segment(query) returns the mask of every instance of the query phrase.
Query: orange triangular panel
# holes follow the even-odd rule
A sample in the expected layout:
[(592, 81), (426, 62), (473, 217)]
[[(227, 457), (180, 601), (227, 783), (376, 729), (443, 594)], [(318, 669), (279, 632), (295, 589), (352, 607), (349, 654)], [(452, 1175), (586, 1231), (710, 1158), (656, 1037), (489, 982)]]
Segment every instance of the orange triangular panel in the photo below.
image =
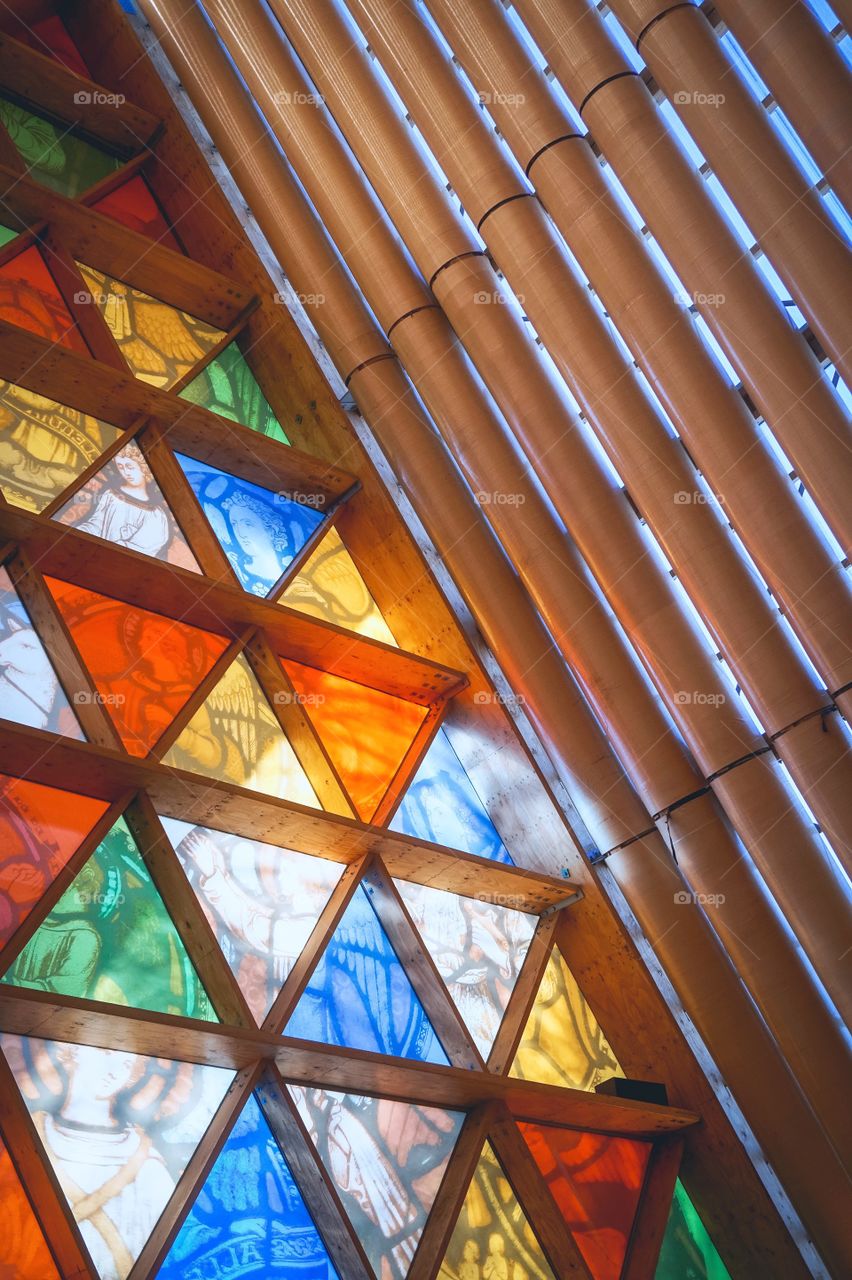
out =
[(25, 1193), (5, 1144), (0, 1138), (0, 1203), (3, 1207), (3, 1256), (0, 1265), (0, 1276), (7, 1276), (12, 1280), (59, 1280), (59, 1274), (31, 1205)]
[(90, 353), (38, 248), (34, 244), (0, 267), (0, 319), (85, 355)]
[(26, 917), (106, 810), (105, 802), (21, 779), (0, 775), (0, 944), (4, 944)]
[(594, 1280), (618, 1280), (621, 1273), (651, 1150), (651, 1143), (530, 1123), (520, 1123), (519, 1127)]
[(282, 659), (282, 665), (327, 751), (363, 821), (369, 822), (427, 714), (425, 707), (288, 659)]
[(46, 581), (128, 753), (138, 756), (146, 756), (198, 688), (229, 642), (224, 638), (165, 616), (47, 576)]
[(490, 1144), (486, 1141), (449, 1242), (437, 1280), (465, 1280), (469, 1277), (488, 1277), (494, 1280), (509, 1280), (513, 1276), (543, 1280), (556, 1280), (524, 1211), (504, 1173)]

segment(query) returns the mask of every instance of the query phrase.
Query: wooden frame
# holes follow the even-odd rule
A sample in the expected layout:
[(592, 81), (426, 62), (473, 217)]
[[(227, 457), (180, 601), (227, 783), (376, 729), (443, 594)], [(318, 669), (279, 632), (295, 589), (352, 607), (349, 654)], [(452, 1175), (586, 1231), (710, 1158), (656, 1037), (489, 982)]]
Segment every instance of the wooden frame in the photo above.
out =
[[(42, 516), (0, 504), (0, 531), (34, 622), (47, 638), (69, 692), (87, 692), (84, 744), (16, 725), (0, 741), (0, 770), (106, 799), (110, 806), (0, 955), (4, 973), (122, 811), (221, 1022), (209, 1023), (0, 986), (0, 1030), (232, 1067), (238, 1074), (128, 1279), (144, 1280), (160, 1266), (250, 1091), (254, 1090), (343, 1280), (370, 1280), (372, 1269), (284, 1086), (289, 1081), (462, 1110), (467, 1118), (412, 1265), (411, 1280), (433, 1280), (485, 1137), (491, 1139), (559, 1277), (588, 1275), (517, 1130), (516, 1117), (665, 1142), (667, 1152), (699, 1122), (690, 1109), (662, 1108), (514, 1080), (507, 1073), (547, 960), (559, 917), (543, 915), (485, 1065), (393, 883), (395, 877), (467, 895), (487, 892), (539, 915), (583, 890), (572, 880), (491, 862), (380, 829), (390, 821), (441, 723), (450, 701), (491, 686), (290, 321), (258, 291), (258, 272), (233, 280), (208, 259), (195, 261), (128, 229), (88, 205), (145, 165), (154, 193), (174, 221), (202, 226), (205, 244), (223, 238), (203, 194), (194, 204), (175, 183), (165, 114), (127, 101), (111, 119), (93, 101), (73, 119), (79, 131), (135, 157), (96, 188), (71, 201), (24, 177), (0, 145), (0, 186), (13, 184), (6, 204), (21, 239), (42, 245), (58, 272), (64, 297), (97, 358), (89, 360), (0, 321), (0, 377), (114, 423), (123, 433)], [(320, 538), (313, 538), (265, 600), (241, 591), (173, 456), (177, 449), (263, 485), (308, 495), (332, 518), (339, 512), (352, 553), (377, 599), (401, 610), (406, 637), (421, 628), (445, 636), (434, 657), (431, 634), (416, 653), (365, 638), (276, 603)], [(344, 873), (262, 1027), (258, 1027), (157, 816), (179, 817), (344, 863)], [(39, 576), (44, 572), (228, 636), (231, 643), (151, 755), (142, 760), (125, 755), (78, 652)], [(353, 894), (362, 883), (453, 1065), (445, 1068), (294, 1040), (280, 1035)], [(237, 652), (245, 655), (326, 810), (316, 811), (166, 767), (158, 762)], [(289, 689), (280, 654), (427, 706), (428, 713), (386, 790), (372, 824), (361, 823), (322, 742), (301, 707), (274, 700)], [(49, 516), (132, 437), (138, 439), (203, 571), (201, 578), (56, 524)], [(131, 377), (100, 313), (73, 300), (80, 284), (76, 258), (223, 329), (223, 341), (169, 393)], [(178, 390), (239, 333), (245, 335), (250, 365), (294, 445), (290, 449), (179, 398)], [(90, 1259), (0, 1054), (1, 1130), (23, 1143), (22, 1167), (64, 1276), (94, 1276)], [(54, 116), (62, 116), (69, 89), (87, 83), (42, 55), (24, 48), (6, 88)], [(498, 703), (475, 714), (551, 804)], [(61, 8), (73, 34), (103, 15), (101, 0), (74, 0)], [(656, 1237), (659, 1209), (653, 1222), (631, 1248), (639, 1266)], [(115, 15), (97, 26), (96, 42), (126, 37)], [(574, 836), (549, 818), (550, 827), (574, 854)], [(15, 8), (29, 15), (51, 6), (24, 0)]]

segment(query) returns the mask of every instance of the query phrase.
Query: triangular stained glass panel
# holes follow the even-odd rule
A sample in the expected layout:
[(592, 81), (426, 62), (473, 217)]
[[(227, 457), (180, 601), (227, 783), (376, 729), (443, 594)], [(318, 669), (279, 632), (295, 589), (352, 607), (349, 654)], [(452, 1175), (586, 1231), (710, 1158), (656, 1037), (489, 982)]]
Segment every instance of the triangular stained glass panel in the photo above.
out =
[(439, 1274), (439, 1280), (460, 1280), (475, 1276), (502, 1277), (522, 1276), (527, 1280), (556, 1280), (526, 1215), (503, 1171), (490, 1144), (486, 1141), (451, 1237)]
[(340, 776), (362, 820), (369, 823), (428, 712), (428, 708), (289, 659), (281, 659), (282, 665)]
[(4, 496), (9, 503), (39, 513), (73, 484), (76, 479), (121, 434), (115, 426), (9, 382), (0, 381), (0, 483)]
[(59, 510), (54, 518), (64, 524), (132, 550), (196, 572), (201, 570), (139, 446), (131, 441), (112, 458)]
[(119, 818), (2, 978), (5, 984), (174, 1015), (217, 1021), (211, 1003), (124, 819)]
[(5, 1276), (12, 1280), (60, 1280), (59, 1274), (36, 1216), (24, 1190), (5, 1144), (0, 1137), (0, 1203), (3, 1207), (3, 1255), (0, 1264), (0, 1276)]
[(17, 778), (0, 775), (0, 946), (4, 944), (24, 920), (107, 809), (106, 802)]
[(603, 1080), (624, 1074), (611, 1047), (560, 952), (553, 948), (510, 1071), (511, 1076), (541, 1083), (592, 1091)]
[(11, 242), (20, 232), (0, 224), (0, 248)]
[(94, 302), (98, 307), (132, 373), (138, 378), (160, 388), (168, 389), (185, 376), (225, 336), (222, 331), (123, 282), (79, 262), (78, 267)]
[(223, 637), (110, 597), (56, 579), (44, 578), (68, 627), (127, 751), (139, 757), (147, 755), (193, 694), (229, 643)]
[(133, 230), (148, 237), (177, 252), (183, 252), (155, 198), (142, 175), (137, 174), (121, 184), (92, 204), (93, 209), (112, 218)]
[(43, 55), (52, 57), (73, 72), (86, 78), (91, 78), (91, 73), (81, 54), (60, 17), (54, 14), (39, 20), (26, 23), (19, 22), (13, 31), (14, 37)]
[(682, 1183), (678, 1179), (655, 1274), (655, 1280), (731, 1280), (730, 1274), (705, 1228)]
[(137, 1055), (120, 1048), (108, 1049), (1, 1034), (0, 1042), (56, 1177), (78, 1223), (100, 1280), (125, 1280), (172, 1195), (182, 1173), (208, 1127), (234, 1077), (232, 1070)]
[(0, 266), (0, 320), (35, 334), (40, 337), (86, 356), (90, 354), (85, 342), (62, 297), (57, 285), (37, 247), (33, 245)]
[(448, 1059), (363, 886), (359, 886), (349, 903), (284, 1031), (286, 1036), (344, 1047), (448, 1065)]
[(396, 886), (466, 1025), (483, 1057), (487, 1057), (497, 1033), (536, 926), (536, 916), (486, 900), (463, 897), (451, 892), (395, 879)]
[(443, 729), (434, 738), (390, 825), (391, 830), (506, 864), (512, 864), (512, 860)]
[(395, 646), (396, 641), (355, 563), (336, 530), (332, 526), (306, 561), (280, 598), (279, 603), (373, 639)]
[(309, 505), (295, 502), (285, 496), (191, 458), (175, 454), (212, 528), (240, 583), (248, 591), (263, 598), (268, 594), (323, 519), (323, 515)]
[(519, 1128), (594, 1280), (619, 1280), (621, 1273), (651, 1151), (651, 1143), (583, 1132), (546, 1125), (519, 1123)]
[(378, 1280), (404, 1280), (460, 1131), (464, 1116), (456, 1112), (401, 1102), (317, 1089), (306, 1090), (290, 1085), (289, 1090), (373, 1268)]
[(300, 955), (343, 872), (342, 864), (163, 816), (162, 823), (240, 987), (258, 1023), (262, 1023), (295, 962)]
[(16, 591), (6, 569), (0, 566), (0, 716), (13, 722), (81, 740), (85, 737), (60, 683), (47, 651), (34, 628), (28, 613)]
[(314, 808), (322, 807), (301, 765), (282, 730), (245, 657), (241, 653), (230, 666), (163, 759), (166, 764)]
[(70, 198), (75, 198), (117, 170), (123, 164), (120, 159), (70, 131), (68, 125), (56, 123), (31, 109), (0, 96), (0, 120), (7, 130), (26, 167), (27, 175), (34, 180)]
[(231, 342), (179, 393), (182, 397), (221, 416), (288, 445), (287, 437), (236, 342)]
[(278, 1144), (254, 1095), (250, 1095), (159, 1272), (157, 1280), (200, 1280), (255, 1275), (261, 1280), (274, 1276), (279, 1280), (338, 1280), (338, 1275)]

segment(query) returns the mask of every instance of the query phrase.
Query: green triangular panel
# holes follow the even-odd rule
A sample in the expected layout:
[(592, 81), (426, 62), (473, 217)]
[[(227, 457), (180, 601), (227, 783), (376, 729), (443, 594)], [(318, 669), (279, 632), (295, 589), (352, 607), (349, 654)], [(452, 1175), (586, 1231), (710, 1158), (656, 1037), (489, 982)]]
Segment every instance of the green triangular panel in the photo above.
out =
[(119, 818), (2, 978), (4, 984), (211, 1021), (217, 1020), (208, 997), (124, 819)]
[(289, 444), (288, 439), (256, 380), (237, 343), (233, 341), (180, 392), (182, 397), (228, 419), (239, 423), (285, 444)]
[(233, 1070), (135, 1054), (123, 1048), (104, 1048), (1, 1034), (0, 1043), (61, 1190), (76, 1219), (99, 1280), (126, 1280), (216, 1113), (234, 1077)]
[(0, 224), (0, 247), (5, 245), (15, 238), (18, 232)]
[(241, 654), (230, 666), (163, 759), (163, 763), (315, 808), (322, 807), (294, 751), (284, 734), (245, 657)]
[(675, 1191), (655, 1275), (655, 1280), (731, 1280), (730, 1276), (680, 1180), (677, 1180)]
[(54, 122), (30, 109), (0, 96), (0, 120), (7, 130), (26, 167), (28, 176), (70, 198), (74, 198), (118, 169), (122, 163), (120, 159), (70, 132), (67, 125)]

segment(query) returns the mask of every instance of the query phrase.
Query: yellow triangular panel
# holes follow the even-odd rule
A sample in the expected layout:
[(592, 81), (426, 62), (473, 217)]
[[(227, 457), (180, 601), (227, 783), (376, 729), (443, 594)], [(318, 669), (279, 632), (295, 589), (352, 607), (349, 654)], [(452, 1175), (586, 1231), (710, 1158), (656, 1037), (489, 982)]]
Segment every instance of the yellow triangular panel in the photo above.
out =
[(492, 1277), (496, 1280), (521, 1275), (527, 1280), (556, 1280), (525, 1214), (501, 1168), (491, 1145), (486, 1141), (450, 1240), (439, 1274), (439, 1280), (465, 1280), (469, 1277)]
[(592, 1091), (598, 1083), (610, 1077), (624, 1075), (611, 1047), (560, 952), (553, 948), (510, 1072), (511, 1076), (541, 1083)]
[(228, 669), (165, 756), (163, 762), (174, 767), (202, 774), (226, 782), (316, 808), (321, 807), (307, 776), (279, 725), (245, 657), (241, 654)]
[(94, 302), (98, 307), (130, 369), (136, 377), (161, 388), (169, 389), (186, 376), (225, 336), (224, 332), (121, 281), (79, 262), (78, 267)]
[(396, 641), (355, 563), (336, 530), (332, 527), (302, 567), (281, 598), (280, 603), (315, 617), (395, 646)]

